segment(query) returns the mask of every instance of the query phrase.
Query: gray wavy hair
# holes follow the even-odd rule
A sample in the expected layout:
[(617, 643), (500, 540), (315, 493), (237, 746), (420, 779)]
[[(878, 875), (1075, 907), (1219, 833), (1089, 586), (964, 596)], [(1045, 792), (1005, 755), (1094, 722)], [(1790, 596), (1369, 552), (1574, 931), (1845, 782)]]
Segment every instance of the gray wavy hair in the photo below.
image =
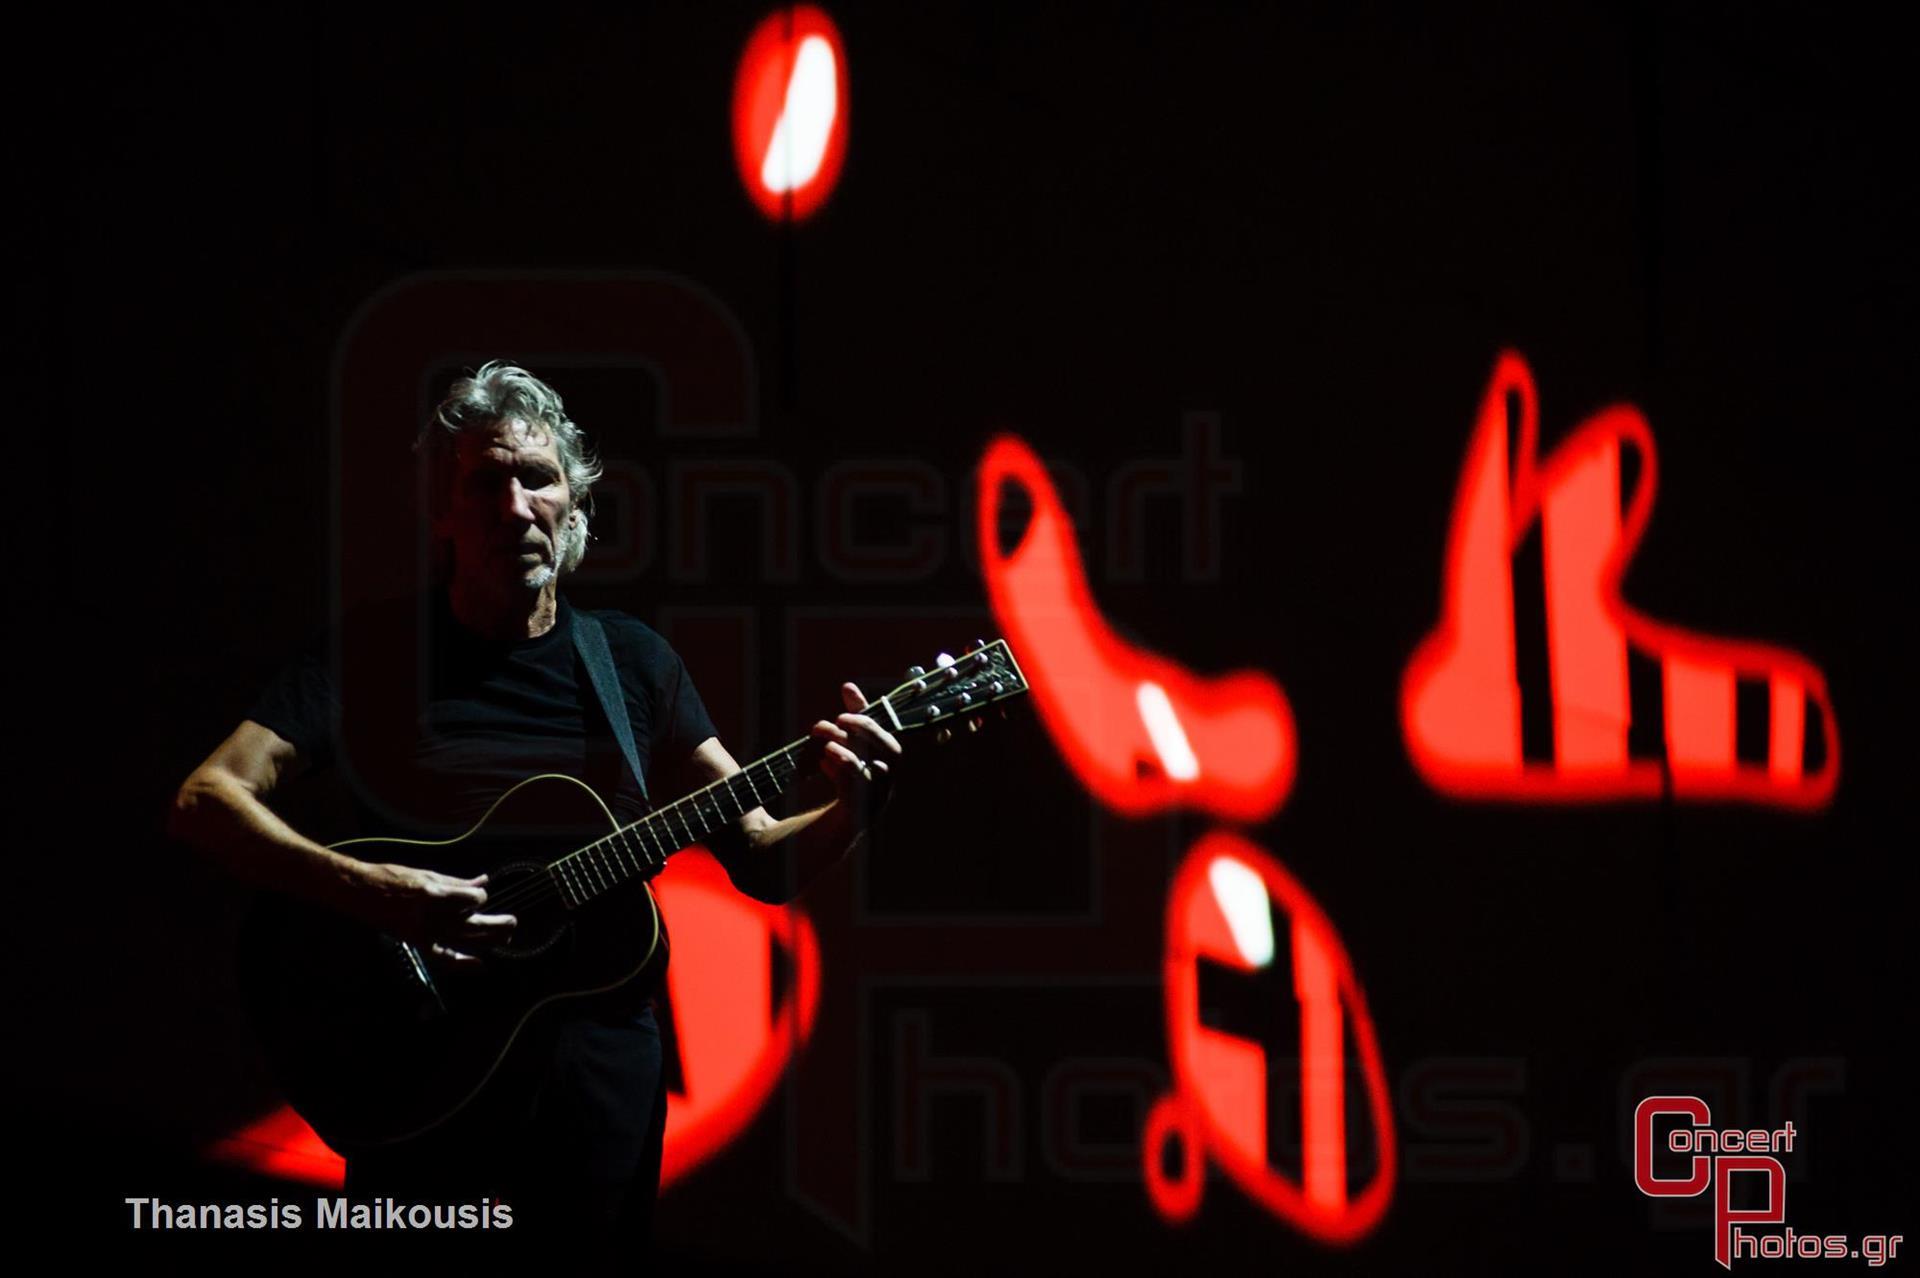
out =
[(589, 537), (592, 486), (603, 476), (603, 467), (579, 427), (566, 416), (561, 398), (552, 388), (522, 368), (497, 359), (485, 364), (469, 377), (456, 380), (418, 436), (413, 450), (426, 461), (438, 494), (455, 441), (468, 430), (485, 429), (502, 420), (520, 418), (551, 433), (572, 498), (572, 515), (562, 526), (559, 539), (557, 573), (573, 572), (584, 556)]

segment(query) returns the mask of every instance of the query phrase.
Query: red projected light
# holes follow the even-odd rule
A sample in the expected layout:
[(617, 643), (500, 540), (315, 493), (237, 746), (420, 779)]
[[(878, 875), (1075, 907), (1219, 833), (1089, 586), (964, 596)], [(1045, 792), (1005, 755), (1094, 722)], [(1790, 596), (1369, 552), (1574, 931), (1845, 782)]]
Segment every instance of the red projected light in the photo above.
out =
[[(721, 868), (703, 849), (679, 853), (652, 887), (670, 924), (673, 959), (668, 968), (669, 990), (685, 1091), (670, 1092), (662, 1170), (663, 1188), (690, 1171), (736, 1137), (761, 1108), (793, 1053), (811, 1031), (820, 993), (819, 953), (813, 927), (799, 906), (768, 906), (740, 895)], [(792, 974), (788, 991), (773, 989), (772, 966), (777, 949)]]
[[(798, 906), (772, 907), (739, 895), (720, 866), (703, 849), (681, 852), (651, 887), (672, 927), (668, 990), (684, 1090), (670, 1091), (661, 1172), (663, 1189), (726, 1146), (757, 1114), (785, 1066), (812, 1028), (820, 991), (818, 946), (812, 925)], [(269, 1175), (337, 1189), (344, 1185), (344, 1163), (291, 1108), (282, 1108), (213, 1145), (207, 1155)], [(776, 950), (791, 974), (786, 990), (774, 989), (772, 970)]]
[[(1325, 1243), (1349, 1243), (1371, 1231), (1389, 1205), (1397, 1160), (1385, 1076), (1370, 1014), (1338, 934), (1323, 911), (1276, 861), (1244, 838), (1217, 831), (1197, 841), (1183, 863), (1169, 895), (1164, 976), (1174, 1091), (1158, 1101), (1149, 1114), (1142, 1149), (1148, 1194), (1165, 1219), (1184, 1222), (1200, 1207), (1208, 1160), (1217, 1161), (1240, 1187), (1264, 1208)], [(1166, 1155), (1177, 1137), (1179, 1167), (1169, 1172)], [(1364, 1109), (1348, 1092), (1355, 1083), (1364, 1090)], [(1297, 1075), (1273, 1066), (1298, 1060)], [(1366, 1120), (1350, 1128), (1350, 1114)]]
[[(990, 444), (978, 474), (980, 552), (994, 614), (1028, 674), (1034, 702), (1052, 737), (1088, 789), (1115, 810), (1138, 817), (1176, 806), (1201, 809), (1231, 820), (1250, 822), (1266, 818), (1280, 806), (1292, 782), (1296, 752), (1292, 712), (1279, 686), (1265, 674), (1243, 671), (1209, 681), (1120, 639), (1105, 622), (1089, 591), (1069, 520), (1040, 459), (1019, 439), (1004, 435)], [(1010, 548), (1002, 549), (1003, 523), (1017, 523), (1016, 513), (1002, 505), (1017, 498), (1031, 511)]]
[(344, 1187), (345, 1161), (321, 1140), (311, 1128), (292, 1108), (282, 1107), (214, 1144), (206, 1155), (217, 1161), (237, 1164), (263, 1174), (337, 1190)]
[[(1447, 549), (1441, 620), (1410, 660), (1402, 684), (1402, 731), (1413, 763), (1430, 785), (1449, 794), (1480, 799), (1576, 802), (1673, 794), (1681, 799), (1746, 801), (1808, 810), (1828, 803), (1837, 781), (1840, 744), (1823, 674), (1804, 657), (1769, 645), (1711, 637), (1647, 618), (1624, 604), (1618, 586), (1649, 519), (1655, 491), (1655, 446), (1646, 420), (1632, 406), (1612, 406), (1590, 417), (1543, 462), (1536, 462), (1538, 411), (1533, 377), (1520, 355), (1507, 351), (1498, 360), (1459, 479)], [(1628, 464), (1636, 480), (1623, 509), (1622, 490)]]
[(845, 50), (837, 28), (824, 12), (808, 4), (775, 11), (754, 30), (742, 55), (733, 93), (733, 133), (736, 161), (744, 186), (762, 211), (773, 220), (800, 220), (812, 214), (829, 196), (844, 161), (848, 131), (848, 85)]

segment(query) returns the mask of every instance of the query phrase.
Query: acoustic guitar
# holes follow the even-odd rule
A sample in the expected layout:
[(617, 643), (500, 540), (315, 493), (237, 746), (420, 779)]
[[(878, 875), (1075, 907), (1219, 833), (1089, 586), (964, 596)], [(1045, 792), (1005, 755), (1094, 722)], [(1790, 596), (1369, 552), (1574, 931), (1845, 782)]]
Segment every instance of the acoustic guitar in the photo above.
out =
[[(658, 909), (647, 883), (672, 856), (779, 796), (817, 768), (816, 744), (804, 737), (627, 825), (620, 825), (595, 790), (571, 776), (530, 776), (504, 792), (470, 830), (452, 839), (358, 838), (331, 845), (363, 860), (409, 863), (409, 850), (432, 845), (436, 867), (465, 876), (489, 874), (486, 913), (513, 913), (518, 923), (508, 944), (479, 950), (483, 964), (431, 968), (418, 947), (324, 909), (280, 897), (265, 899), (242, 938), (241, 991), (271, 1068), (291, 1103), (329, 1145), (343, 1153), (415, 1139), (441, 1126), (476, 1100), (517, 1042), (558, 1014), (622, 1006), (666, 951)], [(932, 729), (942, 740), (990, 706), (1027, 692), (1027, 683), (1005, 641), (996, 639), (955, 659), (942, 653), (931, 673), (919, 667), (865, 711), (896, 736)]]

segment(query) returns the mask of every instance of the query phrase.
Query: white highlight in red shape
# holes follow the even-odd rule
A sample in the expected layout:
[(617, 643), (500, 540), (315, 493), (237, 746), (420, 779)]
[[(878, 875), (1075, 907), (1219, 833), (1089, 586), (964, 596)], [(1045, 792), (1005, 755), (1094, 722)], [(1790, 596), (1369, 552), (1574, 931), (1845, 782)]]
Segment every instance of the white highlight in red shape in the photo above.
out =
[(816, 36), (802, 41), (787, 88), (785, 106), (771, 137), (761, 172), (762, 183), (777, 194), (804, 186), (816, 177), (823, 162), (837, 112), (836, 59), (827, 42)]
[(824, 12), (806, 4), (770, 14), (755, 30), (743, 52), (735, 84), (733, 110), (735, 157), (745, 186), (761, 210), (774, 220), (801, 219), (820, 207), (834, 186), (844, 157), (847, 133), (847, 83), (845, 51), (837, 29)]
[(1164, 688), (1153, 681), (1142, 681), (1136, 692), (1136, 706), (1166, 773), (1174, 780), (1188, 781), (1198, 777), (1200, 769), (1188, 738)]
[(1272, 962), (1275, 946), (1268, 895), (1257, 872), (1238, 860), (1223, 856), (1215, 859), (1209, 867), (1209, 883), (1240, 955), (1252, 968), (1263, 968)]

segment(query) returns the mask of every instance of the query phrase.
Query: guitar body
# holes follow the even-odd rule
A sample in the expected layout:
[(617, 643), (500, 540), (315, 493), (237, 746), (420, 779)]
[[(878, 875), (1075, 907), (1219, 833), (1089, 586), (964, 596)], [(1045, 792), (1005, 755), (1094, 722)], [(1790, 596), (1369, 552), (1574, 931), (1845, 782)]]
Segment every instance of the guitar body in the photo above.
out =
[(487, 913), (514, 913), (518, 923), (509, 946), (482, 951), (485, 963), (459, 968), (428, 966), (418, 949), (326, 910), (277, 897), (263, 899), (241, 940), (241, 988), (270, 1065), (292, 1104), (330, 1146), (344, 1153), (411, 1140), (439, 1128), (475, 1101), (515, 1048), (533, 1047), (556, 1019), (575, 1014), (637, 1009), (646, 987), (640, 978), (666, 951), (657, 906), (645, 882), (637, 879), (574, 909), (554, 886), (547, 866), (618, 828), (612, 813), (590, 787), (570, 777), (542, 774), (514, 785), (467, 834), (443, 841), (365, 838), (332, 845), (365, 862), (423, 865), (462, 877), (489, 873)]
[[(241, 989), (275, 1075), (293, 1105), (331, 1147), (348, 1154), (425, 1137), (485, 1098), (489, 1083), (522, 1062), (536, 1064), (544, 1039), (567, 1016), (636, 1013), (649, 987), (643, 976), (665, 953), (659, 911), (646, 882), (678, 848), (695, 845), (816, 772), (818, 740), (804, 737), (623, 827), (591, 788), (571, 777), (541, 774), (511, 787), (467, 833), (448, 839), (366, 838), (333, 845), (364, 861), (412, 865), (465, 877), (488, 873), (486, 914), (512, 913), (518, 921), (509, 945), (482, 951), (484, 964), (431, 968), (416, 948), (328, 911), (275, 897), (264, 900), (242, 940)], [(952, 738), (954, 725), (1029, 689), (1004, 639), (980, 645), (958, 660), (945, 654), (869, 706), (894, 734), (932, 727), (937, 742)]]

